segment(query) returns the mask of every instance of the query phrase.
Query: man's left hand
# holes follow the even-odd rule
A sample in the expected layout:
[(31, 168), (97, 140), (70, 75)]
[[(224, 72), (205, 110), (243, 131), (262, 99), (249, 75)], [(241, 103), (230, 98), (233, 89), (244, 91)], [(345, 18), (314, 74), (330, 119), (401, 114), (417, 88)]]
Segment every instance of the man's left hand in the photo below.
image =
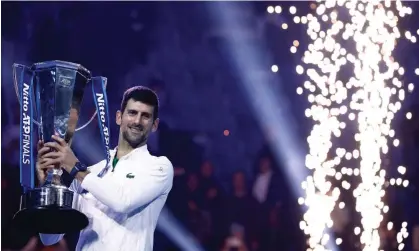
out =
[(50, 158), (55, 160), (54, 163), (58, 165), (69, 173), (70, 173), (72, 169), (78, 161), (72, 150), (68, 145), (63, 138), (59, 137), (60, 136), (53, 135), (52, 138), (56, 141), (54, 142), (48, 142), (44, 144), (44, 146), (49, 147), (54, 151), (48, 153), (43, 156), (45, 158)]

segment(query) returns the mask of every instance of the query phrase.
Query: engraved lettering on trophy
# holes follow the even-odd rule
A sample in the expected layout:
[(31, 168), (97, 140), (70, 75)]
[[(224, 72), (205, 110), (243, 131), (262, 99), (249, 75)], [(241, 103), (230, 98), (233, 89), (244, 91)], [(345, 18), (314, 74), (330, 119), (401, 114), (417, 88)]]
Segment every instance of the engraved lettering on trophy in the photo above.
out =
[(23, 102), (23, 122), (22, 127), (23, 131), (22, 138), (23, 143), (22, 162), (25, 164), (30, 164), (30, 129), (31, 131), (30, 124), (30, 117), (27, 113), (28, 111), (29, 101), (29, 86), (26, 82), (23, 85), (23, 92), (22, 96)]
[(67, 86), (68, 85), (70, 84), (70, 80), (66, 79), (67, 78), (62, 78), (61, 81), (62, 84)]
[(64, 76), (59, 76), (59, 84), (64, 87), (68, 87), (72, 84), (71, 83), (72, 78)]

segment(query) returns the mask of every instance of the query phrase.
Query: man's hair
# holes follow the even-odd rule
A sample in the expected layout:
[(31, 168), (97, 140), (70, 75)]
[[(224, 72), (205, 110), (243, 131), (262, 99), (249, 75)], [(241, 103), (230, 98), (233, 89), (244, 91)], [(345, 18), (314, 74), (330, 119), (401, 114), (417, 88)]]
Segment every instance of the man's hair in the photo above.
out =
[(154, 107), (153, 114), (153, 120), (157, 119), (158, 117), (159, 107), (159, 103), (157, 95), (154, 91), (149, 88), (142, 86), (133, 86), (135, 87), (130, 88), (124, 92), (124, 93), (121, 105), (121, 112), (124, 113), (126, 107), (129, 100), (132, 99), (135, 101), (138, 101)]

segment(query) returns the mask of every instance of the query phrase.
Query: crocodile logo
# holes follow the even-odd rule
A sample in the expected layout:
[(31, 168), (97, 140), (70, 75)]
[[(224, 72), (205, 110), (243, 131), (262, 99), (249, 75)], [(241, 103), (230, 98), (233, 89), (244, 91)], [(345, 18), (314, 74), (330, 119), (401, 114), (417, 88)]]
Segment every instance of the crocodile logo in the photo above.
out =
[(129, 173), (126, 175), (126, 179), (127, 178), (131, 179), (135, 177), (136, 176), (131, 173)]

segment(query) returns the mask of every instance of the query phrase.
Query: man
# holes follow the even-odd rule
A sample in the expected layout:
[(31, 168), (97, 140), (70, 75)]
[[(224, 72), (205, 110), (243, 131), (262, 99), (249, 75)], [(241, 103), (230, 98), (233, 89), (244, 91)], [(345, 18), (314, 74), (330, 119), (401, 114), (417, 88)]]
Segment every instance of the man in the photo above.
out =
[[(158, 116), (158, 99), (156, 94), (150, 89), (143, 87), (133, 87), (124, 93), (120, 111), (116, 112), (116, 122), (120, 127), (118, 146), (112, 151), (108, 170), (101, 178), (97, 176), (105, 167), (106, 159), (90, 167), (85, 171), (78, 171), (77, 167), (81, 165), (70, 148), (63, 139), (53, 135), (54, 142), (38, 143), (38, 150), (37, 172), (41, 185), (46, 181), (46, 171), (55, 165), (59, 165), (66, 171), (75, 177), (70, 187), (74, 194), (73, 207), (86, 215), (89, 219), (89, 225), (81, 231), (76, 250), (84, 251), (88, 250), (113, 251), (120, 250), (135, 251), (151, 251), (153, 247), (153, 237), (158, 218), (163, 206), (172, 187), (174, 171), (171, 162), (165, 157), (156, 157), (151, 155), (147, 148), (147, 140), (150, 133), (157, 130), (159, 121)], [(64, 235), (41, 234), (40, 238), (44, 245), (51, 245), (59, 241)]]

